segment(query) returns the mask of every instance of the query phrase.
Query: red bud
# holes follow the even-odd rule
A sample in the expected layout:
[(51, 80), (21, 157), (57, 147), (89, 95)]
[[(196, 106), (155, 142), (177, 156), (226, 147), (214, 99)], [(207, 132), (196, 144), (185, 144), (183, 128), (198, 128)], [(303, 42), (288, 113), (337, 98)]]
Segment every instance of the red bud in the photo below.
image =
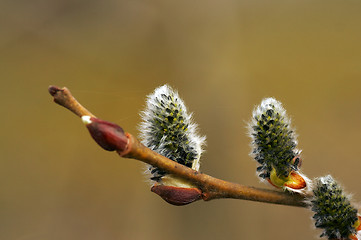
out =
[(110, 151), (118, 150), (119, 151), (123, 151), (127, 149), (128, 143), (128, 139), (122, 128), (116, 124), (106, 121), (94, 117), (86, 116), (82, 116), (82, 120), (86, 125), (93, 139), (104, 149)]
[(154, 185), (151, 189), (151, 191), (157, 194), (161, 197), (167, 202), (173, 205), (180, 206), (188, 204), (200, 199), (201, 199), (202, 193), (200, 189), (196, 188), (186, 188), (170, 186), (160, 185)]

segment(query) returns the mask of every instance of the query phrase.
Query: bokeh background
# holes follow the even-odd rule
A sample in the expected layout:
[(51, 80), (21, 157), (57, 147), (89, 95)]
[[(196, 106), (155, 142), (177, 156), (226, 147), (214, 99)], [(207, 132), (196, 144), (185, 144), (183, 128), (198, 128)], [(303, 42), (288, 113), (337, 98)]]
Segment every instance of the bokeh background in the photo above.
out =
[(300, 1), (265, 0), (183, 1), (109, 0), (102, 1), (88, 0), (1, 0), (0, 5), (0, 110), (1, 114), (0, 175), (0, 240), (52, 240), (195, 239), (264, 239), (293, 240), (318, 239), (319, 231), (314, 229), (310, 211), (300, 208), (229, 199), (206, 202), (200, 201), (184, 207), (171, 206), (149, 191), (150, 185), (143, 173), (144, 165), (137, 161), (119, 158), (116, 154), (104, 151), (93, 142), (79, 119), (69, 112), (53, 103), (46, 89), (50, 85), (67, 86), (81, 103), (99, 117), (119, 124), (128, 131), (137, 135), (138, 114), (144, 107), (145, 96), (166, 82), (178, 90), (199, 124), (201, 134), (207, 136), (207, 150), (202, 159), (202, 171), (218, 178), (253, 186), (269, 188), (258, 180), (255, 174), (256, 163), (248, 156), (250, 150), (246, 127), (253, 108), (262, 98), (272, 96), (282, 101), (299, 133), (299, 146), (303, 151), (303, 170), (310, 178), (331, 174), (343, 184), (356, 202), (361, 202), (360, 176), (361, 164), (361, 2), (356, 0)]

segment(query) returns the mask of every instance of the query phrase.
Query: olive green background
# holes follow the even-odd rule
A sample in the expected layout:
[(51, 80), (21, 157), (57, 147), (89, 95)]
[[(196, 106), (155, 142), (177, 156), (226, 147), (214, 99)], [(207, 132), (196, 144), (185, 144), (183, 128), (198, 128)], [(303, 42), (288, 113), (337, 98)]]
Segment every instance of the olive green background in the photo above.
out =
[(320, 231), (314, 229), (310, 211), (300, 208), (229, 199), (206, 202), (201, 201), (182, 207), (171, 206), (149, 191), (150, 185), (143, 173), (144, 165), (137, 161), (119, 158), (116, 154), (104, 151), (94, 143), (79, 119), (69, 112), (53, 103), (46, 89), (51, 84), (68, 87), (81, 103), (99, 117), (120, 124), (126, 131), (137, 134), (138, 114), (144, 107), (145, 96), (162, 84), (168, 83), (179, 91), (200, 127), (200, 133), (207, 136), (206, 152), (202, 157), (202, 171), (218, 178), (253, 186), (272, 188), (258, 181), (255, 172), (257, 164), (249, 156), (250, 149), (246, 126), (254, 106), (265, 97), (273, 96), (282, 102), (291, 116), (299, 134), (299, 148), (303, 150), (303, 172), (311, 178), (331, 174), (343, 184), (356, 202), (361, 200), (360, 176), (361, 164), (361, 2), (356, 0), (300, 1), (265, 0), (183, 1), (110, 0), (102, 1), (39, 0), (29, 1), (2, 0), (0, 4), (0, 110), (1, 114), (0, 175), (0, 240), (48, 240), (189, 239), (262, 239), (293, 240), (318, 239)]

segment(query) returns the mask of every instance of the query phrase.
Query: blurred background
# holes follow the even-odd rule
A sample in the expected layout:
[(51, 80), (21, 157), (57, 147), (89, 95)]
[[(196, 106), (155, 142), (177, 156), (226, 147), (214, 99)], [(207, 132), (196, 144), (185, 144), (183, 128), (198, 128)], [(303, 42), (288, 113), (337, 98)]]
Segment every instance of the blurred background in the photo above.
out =
[(117, 123), (133, 134), (138, 134), (139, 113), (144, 107), (145, 96), (161, 85), (167, 83), (176, 88), (199, 124), (201, 134), (207, 136), (207, 152), (203, 155), (201, 170), (215, 177), (252, 186), (270, 188), (259, 181), (255, 174), (256, 162), (249, 157), (250, 147), (246, 129), (253, 107), (265, 97), (272, 96), (283, 102), (299, 135), (299, 148), (303, 150), (303, 172), (311, 178), (331, 174), (343, 184), (347, 192), (353, 193), (354, 202), (361, 202), (360, 176), (361, 164), (360, 136), (361, 132), (361, 2), (356, 0), (302, 1), (263, 0), (183, 1), (109, 0), (103, 1), (87, 0), (41, 0), (25, 1), (1, 0), (0, 5), (0, 109), (1, 113), (0, 178), (0, 240), (50, 240), (194, 239), (268, 239), (289, 240), (318, 239), (319, 231), (314, 229), (311, 219), (312, 213), (302, 208), (228, 199), (198, 202), (182, 207), (171, 206), (152, 193), (141, 162), (121, 158), (98, 147), (92, 140), (80, 120), (68, 111), (54, 104), (47, 90), (49, 85), (67, 86), (81, 103), (99, 117)]

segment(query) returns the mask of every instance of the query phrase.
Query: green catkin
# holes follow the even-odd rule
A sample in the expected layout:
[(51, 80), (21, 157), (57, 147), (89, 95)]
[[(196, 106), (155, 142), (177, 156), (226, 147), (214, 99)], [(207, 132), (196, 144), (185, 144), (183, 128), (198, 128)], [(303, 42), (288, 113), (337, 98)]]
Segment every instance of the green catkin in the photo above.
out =
[(334, 179), (330, 175), (318, 178), (313, 191), (314, 196), (311, 202), (311, 208), (314, 213), (315, 227), (323, 229), (321, 237), (325, 236), (329, 239), (350, 239), (351, 235), (356, 233), (356, 224), (358, 220), (357, 211), (354, 207), (351, 206), (349, 198), (344, 194), (342, 189)]
[[(143, 121), (140, 126), (140, 128), (142, 143), (146, 146), (160, 154), (172, 160), (191, 168), (195, 170), (199, 170), (199, 161), (202, 150), (202, 145), (204, 145), (205, 139), (197, 134), (197, 125), (192, 122), (192, 114), (189, 114), (184, 103), (176, 91), (172, 90), (167, 84), (158, 88), (151, 94), (147, 98), (147, 104), (145, 109), (141, 114)], [(151, 179), (157, 182), (161, 182), (162, 178), (168, 174), (163, 170), (155, 167), (149, 166), (149, 170), (152, 175)]]
[(291, 122), (286, 113), (281, 103), (273, 98), (265, 98), (258, 107), (257, 106), (253, 112), (253, 118), (250, 124), (250, 134), (253, 141), (252, 142), (253, 149), (251, 154), (260, 165), (257, 169), (260, 178), (265, 179), (270, 179), (270, 173), (274, 167), (278, 176), (287, 178), (292, 170), (297, 171), (300, 163), (299, 160), (294, 161), (293, 159), (301, 153), (296, 148), (297, 144), (296, 135), (290, 126)]

